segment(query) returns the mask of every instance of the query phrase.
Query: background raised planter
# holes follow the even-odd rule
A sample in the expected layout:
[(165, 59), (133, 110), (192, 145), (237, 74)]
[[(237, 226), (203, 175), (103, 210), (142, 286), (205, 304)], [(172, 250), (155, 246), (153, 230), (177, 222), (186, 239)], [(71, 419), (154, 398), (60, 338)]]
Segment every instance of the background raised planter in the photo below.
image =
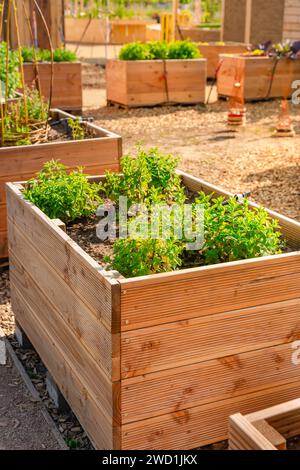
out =
[[(71, 406), (97, 449), (190, 449), (227, 438), (228, 417), (236, 412), (248, 413), (298, 397), (300, 382), (298, 370), (291, 362), (291, 343), (300, 336), (300, 251), (285, 254), (124, 280), (118, 273), (107, 273), (59, 228), (59, 222), (51, 220), (33, 205), (23, 200), (20, 186), (9, 184), (7, 188), (10, 249), (12, 305), (17, 321), (25, 331)], [(282, 230), (292, 249), (300, 250), (300, 224), (270, 211), (271, 216), (279, 219)], [(230, 195), (205, 182), (181, 173), (184, 182), (191, 190)]]
[(166, 103), (184, 103), (188, 104), (205, 102), (206, 77), (206, 59), (193, 59), (189, 60), (157, 60), (135, 61), (107, 60), (106, 75), (107, 101), (127, 106), (144, 106), (161, 104)]
[(86, 44), (104, 44), (106, 41), (106, 27), (109, 27), (109, 23), (107, 23), (105, 19), (96, 18), (92, 19), (84, 18), (77, 18), (65, 17), (65, 38), (66, 42)]
[(214, 78), (218, 67), (221, 64), (219, 54), (238, 54), (247, 51), (247, 45), (240, 43), (229, 43), (223, 44), (214, 43), (206, 44), (199, 44), (199, 50), (203, 57), (207, 59), (207, 78)]
[[(67, 111), (75, 111), (80, 112), (82, 108), (82, 67), (81, 63), (60, 62), (62, 63), (54, 63), (54, 80), (52, 102), (52, 107), (57, 107)], [(47, 63), (38, 63), (38, 72), (40, 80), (42, 95), (47, 99), (49, 99), (50, 92), (51, 72), (51, 64)], [(35, 81), (37, 76), (35, 63), (24, 63), (24, 72), (26, 84), (30, 86)]]
[(287, 58), (283, 58), (278, 61), (272, 82), (272, 78), (275, 64), (275, 59), (267, 57), (253, 57), (233, 55), (219, 55), (222, 62), (218, 75), (218, 94), (222, 96), (234, 96), (236, 92), (234, 85), (237, 81), (241, 83), (240, 94), (247, 100), (257, 100), (287, 96), (291, 95), (293, 91), (292, 86), (293, 81), (298, 80), (300, 76), (300, 60), (292, 60)]
[[(119, 171), (119, 161), (122, 154), (122, 142), (121, 137), (117, 135), (90, 123), (86, 123), (86, 126), (92, 129), (98, 137), (93, 139), (87, 139), (80, 141), (57, 141), (43, 144), (13, 147), (4, 147), (0, 148), (0, 259), (7, 257), (8, 253), (7, 246), (7, 227), (5, 193), (5, 183), (9, 181), (25, 181), (33, 177), (35, 173), (41, 169), (44, 163), (52, 159), (57, 160), (71, 168), (75, 168), (79, 166), (84, 166), (86, 173), (91, 175), (100, 174), (104, 174), (105, 170)], [(59, 110), (52, 109), (51, 114), (52, 118), (58, 119), (72, 116)]]
[(180, 27), (180, 34), (178, 31), (177, 35), (177, 39), (189, 39), (194, 42), (205, 42), (220, 41), (221, 39), (221, 30), (219, 29), (205, 29), (197, 27), (188, 27), (190, 26), (185, 27), (181, 26), (183, 27)]

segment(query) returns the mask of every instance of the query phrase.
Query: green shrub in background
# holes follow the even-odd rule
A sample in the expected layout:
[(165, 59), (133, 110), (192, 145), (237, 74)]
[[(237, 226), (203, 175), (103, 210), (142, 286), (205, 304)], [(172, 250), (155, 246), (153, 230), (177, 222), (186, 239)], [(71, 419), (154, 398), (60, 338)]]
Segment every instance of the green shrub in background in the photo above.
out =
[[(22, 49), (23, 62), (27, 63), (36, 61), (35, 60), (35, 54), (38, 62), (51, 62), (51, 54), (50, 50), (46, 50), (38, 49), (34, 51), (34, 48), (24, 46)], [(54, 62), (77, 62), (77, 57), (75, 53), (65, 49), (61, 48), (54, 49)]]
[(8, 85), (7, 90), (8, 94), (8, 98), (13, 98), (17, 90), (21, 85), (19, 66), (19, 57), (17, 51), (11, 51), (9, 48), (8, 55), (8, 77), (6, 73), (7, 63), (7, 42), (1, 42), (0, 45), (0, 96), (5, 97), (6, 91), (6, 80)]
[(134, 42), (123, 46), (119, 54), (119, 60), (147, 60), (170, 59), (194, 59), (202, 57), (199, 50), (198, 46), (190, 41), (186, 40), (184, 41), (176, 41), (169, 43), (161, 41), (155, 41), (147, 43)]

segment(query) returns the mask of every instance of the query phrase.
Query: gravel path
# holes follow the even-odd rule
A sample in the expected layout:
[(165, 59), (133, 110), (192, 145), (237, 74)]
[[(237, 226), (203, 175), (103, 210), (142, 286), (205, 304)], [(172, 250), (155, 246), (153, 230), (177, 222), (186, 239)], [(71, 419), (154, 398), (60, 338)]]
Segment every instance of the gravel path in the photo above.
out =
[(6, 366), (0, 366), (0, 450), (60, 450), (60, 447), (44, 417), (42, 413), (42, 404), (34, 399), (24, 384), (22, 379), (12, 362), (9, 357)]

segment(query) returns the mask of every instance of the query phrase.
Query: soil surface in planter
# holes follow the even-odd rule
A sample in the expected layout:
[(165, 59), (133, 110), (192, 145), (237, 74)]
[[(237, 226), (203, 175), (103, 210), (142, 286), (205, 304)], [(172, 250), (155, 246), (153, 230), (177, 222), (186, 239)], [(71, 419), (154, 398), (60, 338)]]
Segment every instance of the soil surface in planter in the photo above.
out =
[[(51, 120), (49, 124), (50, 124), (50, 129), (48, 137), (48, 142), (45, 142), (45, 143), (57, 141), (65, 141), (78, 140), (72, 138), (72, 135), (65, 122)], [(84, 138), (87, 139), (95, 138), (99, 137), (94, 134), (94, 132), (89, 129), (85, 130), (85, 134)]]
[[(109, 257), (113, 255), (113, 248), (114, 240), (101, 241), (97, 236), (96, 229), (99, 222), (100, 218), (96, 216), (92, 216), (82, 220), (80, 220), (67, 224), (67, 234), (87, 253), (104, 268), (109, 268), (109, 264), (105, 259), (105, 257)], [(178, 270), (183, 269), (205, 266), (204, 261), (198, 253), (194, 251), (190, 252), (186, 251), (183, 256), (182, 263)], [(186, 190), (187, 200), (192, 202), (196, 194), (193, 193)], [(291, 247), (285, 246), (282, 252), (286, 253), (294, 251)]]

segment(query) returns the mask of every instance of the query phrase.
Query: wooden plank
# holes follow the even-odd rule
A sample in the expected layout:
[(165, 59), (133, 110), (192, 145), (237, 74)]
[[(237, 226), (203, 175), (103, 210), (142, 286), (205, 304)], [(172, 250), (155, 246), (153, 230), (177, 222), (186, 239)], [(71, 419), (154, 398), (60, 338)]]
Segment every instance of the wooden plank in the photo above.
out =
[(237, 354), (244, 352), (265, 348), (300, 339), (300, 327), (299, 323), (300, 305), (300, 298), (297, 299), (214, 315), (207, 316), (203, 318), (192, 319), (130, 331), (122, 332), (122, 346), (121, 369), (123, 378), (146, 374), (157, 371)]
[(199, 44), (199, 50), (202, 55), (207, 61), (207, 78), (214, 78), (216, 74), (216, 71), (221, 62), (219, 55), (222, 54), (241, 54), (247, 51), (248, 47), (246, 43), (237, 43), (231, 42), (233, 43), (228, 42), (223, 44), (214, 43), (206, 44)]
[[(68, 110), (81, 110), (83, 105), (82, 96), (82, 67), (81, 63), (59, 62), (61, 63), (54, 63), (53, 84), (52, 107), (57, 107)], [(38, 74), (40, 82), (42, 95), (48, 100), (50, 96), (51, 72), (51, 64), (47, 63), (38, 63)], [(34, 85), (36, 80), (36, 74), (35, 65), (31, 63), (24, 63), (24, 69), (25, 81), (28, 86)]]
[(276, 419), (280, 420), (292, 415), (295, 413), (299, 412), (300, 408), (300, 398), (298, 398), (285, 403), (277, 404), (269, 408), (256, 411), (251, 413), (246, 416), (249, 421), (253, 422), (264, 419), (269, 421), (271, 418), (273, 423)]
[[(10, 275), (12, 296), (12, 307), (15, 312), (15, 298), (21, 298), (25, 301), (32, 311), (32, 316), (31, 321), (35, 321), (37, 316), (48, 336), (48, 354), (51, 355), (51, 344), (54, 342), (60, 349), (65, 358), (69, 363), (72, 370), (76, 370), (87, 388), (95, 399), (100, 403), (104, 411), (108, 416), (112, 416), (112, 386), (111, 381), (99, 366), (83, 345), (81, 340), (61, 317), (56, 307), (42, 292), (30, 276), (15, 257), (10, 262), (12, 267)], [(22, 315), (17, 314), (16, 319), (22, 325)], [(28, 337), (31, 331), (24, 330)], [(43, 356), (43, 361), (47, 363), (47, 358)]]
[(82, 301), (86, 303), (97, 318), (104, 322), (109, 330), (115, 322), (111, 317), (112, 306), (111, 291), (111, 285), (118, 282), (107, 278), (101, 273), (101, 269), (97, 262), (88, 255), (66, 234), (61, 230), (44, 214), (37, 208), (28, 202), (22, 199), (20, 191), (16, 190), (12, 184), (8, 184), (8, 208), (11, 221), (16, 225), (22, 228), (27, 237), (31, 239), (32, 243), (41, 255), (47, 255), (48, 263), (67, 284), (75, 292), (81, 297)]
[(9, 226), (10, 254), (10, 259), (11, 270), (15, 270), (20, 273), (24, 272), (24, 278), (29, 273), (31, 278), (52, 305), (56, 312), (72, 331), (91, 357), (108, 377), (111, 377), (112, 371), (112, 337), (105, 324), (90, 311), (88, 306), (80, 298), (47, 262), (47, 256), (41, 256), (23, 232), (11, 222)]
[[(96, 448), (101, 449), (111, 449), (113, 445), (112, 442), (112, 419), (103, 412), (103, 406), (94, 399), (79, 373), (78, 369), (71, 366), (69, 362), (69, 355), (65, 356), (59, 346), (55, 338), (49, 343), (49, 331), (41, 324), (39, 316), (27, 302), (22, 293), (13, 288), (12, 293), (12, 297), (14, 312), (20, 324), (28, 336), (38, 352), (44, 363), (58, 385), (65, 398), (71, 406), (75, 414)], [(51, 343), (51, 354), (49, 349)]]
[(230, 415), (237, 413), (246, 413), (280, 403), (284, 400), (289, 400), (299, 396), (299, 381), (294, 383), (272, 388), (254, 393), (236, 397), (235, 398), (205, 405), (160, 416), (149, 419), (127, 424), (122, 427), (122, 450), (132, 449), (155, 450), (165, 449), (174, 450), (178, 449), (185, 450), (192, 449), (228, 438), (228, 419)]
[(229, 418), (229, 434), (230, 448), (233, 444), (236, 449), (247, 450), (277, 450), (275, 445), (272, 444), (267, 437), (263, 434), (241, 414), (237, 413)]
[(290, 253), (281, 255), (227, 263), (219, 265), (188, 269), (176, 272), (146, 276), (134, 279), (119, 280), (122, 288), (121, 303), (121, 322), (123, 331), (155, 325), (178, 321), (251, 307), (299, 298), (300, 274), (299, 264), (300, 253)]
[(122, 380), (121, 387), (121, 399), (122, 420), (123, 424), (190, 408), (212, 402), (219, 402), (226, 399), (298, 380), (299, 376), (298, 369), (291, 363), (291, 343), (286, 343), (281, 345), (231, 356), (223, 357), (207, 361), (131, 378)]
[(65, 38), (66, 42), (86, 44), (104, 44), (106, 41), (106, 20), (101, 18), (81, 18), (65, 17)]
[(286, 439), (277, 431), (264, 420), (260, 420), (252, 423), (255, 428), (275, 447), (279, 450), (287, 450), (286, 441)]

